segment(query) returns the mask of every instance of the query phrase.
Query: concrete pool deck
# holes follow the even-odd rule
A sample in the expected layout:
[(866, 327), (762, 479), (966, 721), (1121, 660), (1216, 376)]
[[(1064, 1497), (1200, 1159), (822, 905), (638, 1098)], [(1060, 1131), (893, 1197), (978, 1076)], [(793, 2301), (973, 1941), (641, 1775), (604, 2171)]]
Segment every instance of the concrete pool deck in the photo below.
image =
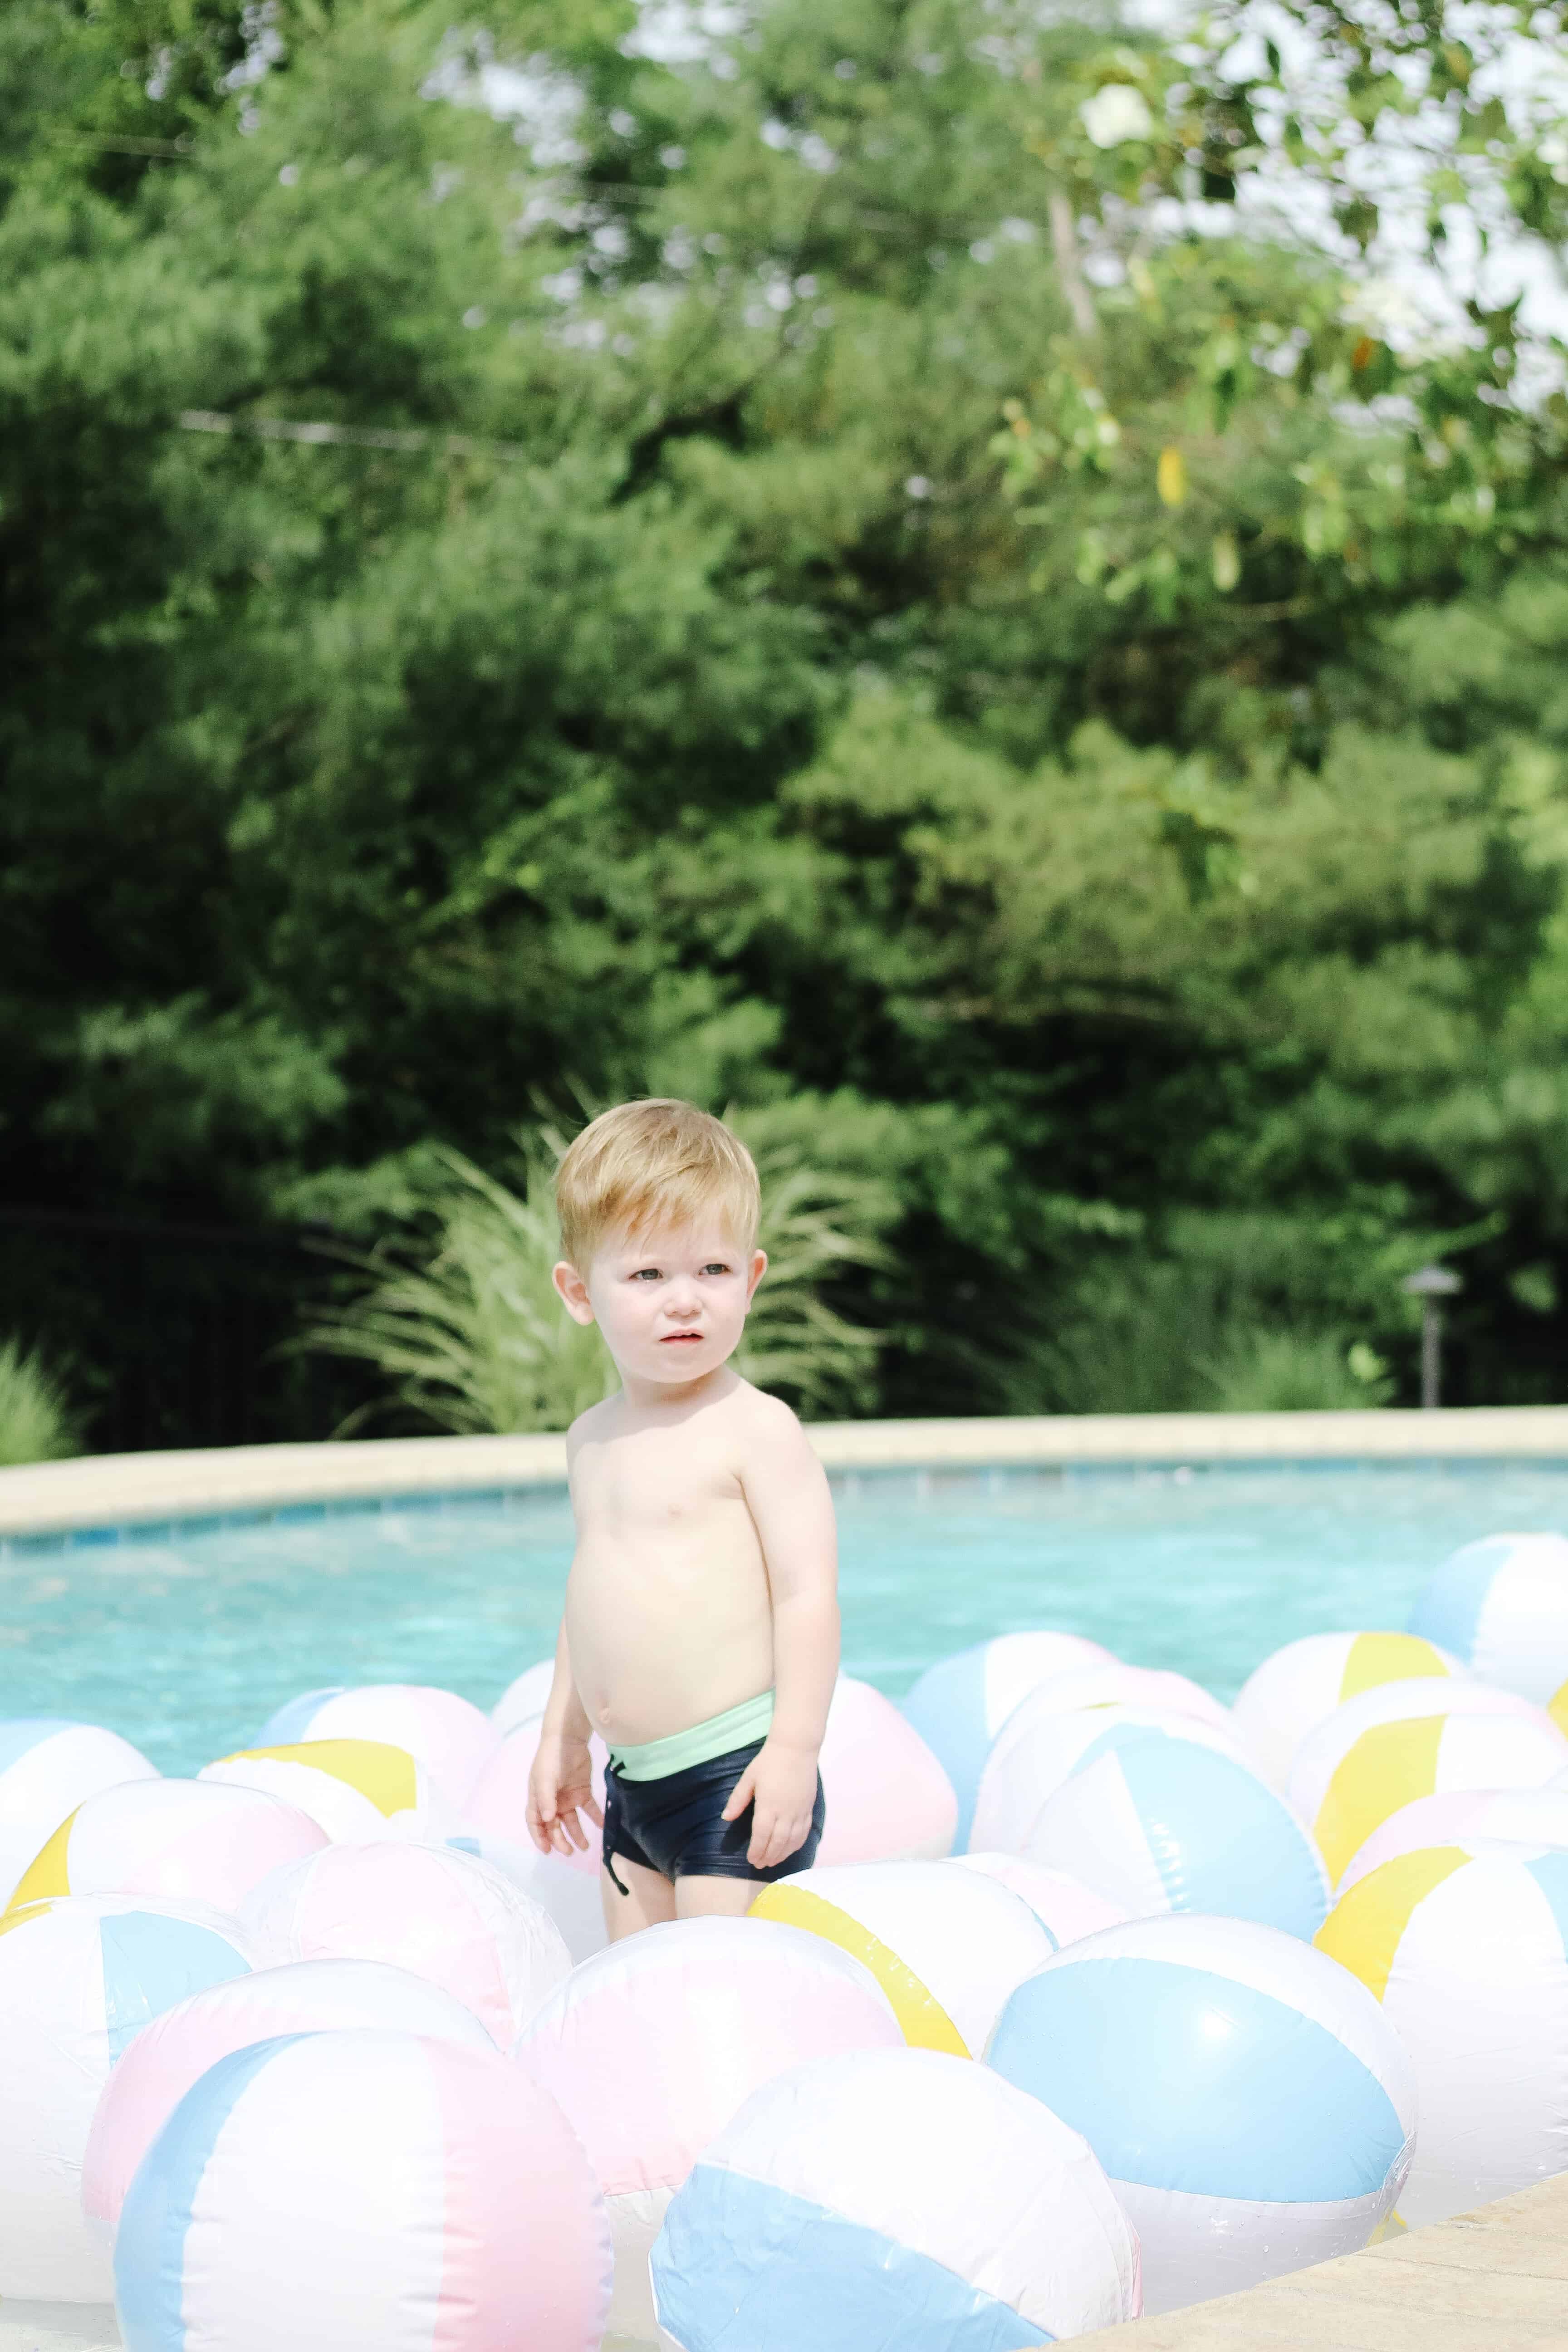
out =
[(1080, 2345), (1130, 2352), (1563, 2352), (1568, 2344), (1568, 2175), (1563, 2175), (1465, 2214), (1214, 2302), (1076, 2339)]
[[(1122, 2352), (1562, 2352), (1568, 2344), (1568, 2174), (1469, 2213), (1226, 2298), (1075, 2339), (1079, 2345)], [(0, 2352), (114, 2352), (122, 2344), (110, 2310), (0, 2302)]]
[[(827, 1468), (839, 1473), (920, 1470), (931, 1472), (1085, 1465), (1148, 1467), (1304, 1461), (1568, 1460), (1568, 1406), (1277, 1413), (1058, 1416), (813, 1424), (808, 1433)], [(0, 1538), (107, 1527), (150, 1526), (202, 1515), (247, 1513), (393, 1497), (561, 1486), (565, 1476), (564, 1439), (557, 1434), (365, 1440), (96, 1456), (0, 1470)]]

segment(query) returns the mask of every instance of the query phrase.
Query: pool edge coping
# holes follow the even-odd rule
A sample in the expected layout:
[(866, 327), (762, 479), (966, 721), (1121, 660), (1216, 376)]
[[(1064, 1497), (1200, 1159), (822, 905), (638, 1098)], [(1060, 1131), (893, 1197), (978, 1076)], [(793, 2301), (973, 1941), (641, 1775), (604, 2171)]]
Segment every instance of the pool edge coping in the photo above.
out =
[[(1047, 1416), (816, 1423), (807, 1432), (825, 1466), (836, 1471), (1095, 1465), (1127, 1468), (1246, 1463), (1568, 1459), (1568, 1405), (1273, 1413)], [(551, 1434), (359, 1440), (97, 1456), (0, 1469), (0, 1538), (143, 1526), (315, 1505), (562, 1486), (566, 1475), (564, 1436)]]

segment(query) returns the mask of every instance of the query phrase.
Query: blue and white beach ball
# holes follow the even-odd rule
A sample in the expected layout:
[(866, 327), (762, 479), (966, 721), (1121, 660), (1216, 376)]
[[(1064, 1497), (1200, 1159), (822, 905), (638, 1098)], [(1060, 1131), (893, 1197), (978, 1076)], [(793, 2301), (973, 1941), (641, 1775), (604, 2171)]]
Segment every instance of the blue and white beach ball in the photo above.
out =
[(0, 1911), (5, 1906), (24, 1872), (58, 1828), (89, 1798), (121, 1782), (158, 1779), (157, 1769), (127, 1741), (101, 1727), (47, 1717), (24, 1717), (0, 1721)]
[(184, 2096), (142, 2161), (123, 2204), (114, 2255), (115, 2304), (128, 2352), (598, 2352), (608, 2306), (611, 2255), (604, 2207), (583, 2147), (550, 2095), (501, 2056), (400, 2032), (364, 2030), (297, 2033), (252, 2044), (217, 2062)]
[(1568, 1539), (1558, 1533), (1500, 1533), (1461, 1547), (1438, 1569), (1421, 1592), (1411, 1613), (1410, 1630), (1454, 1654), (1480, 1679), (1546, 1705), (1568, 1678)]
[(1289, 1806), (1243, 1760), (1193, 1736), (1141, 1724), (1112, 1726), (1085, 1751), (1037, 1817), (1027, 1848), (1028, 1859), (1076, 1876), (1137, 1918), (1166, 1911), (1204, 1913), (1257, 1922), (1310, 1940), (1326, 1915), (1329, 1880), (1316, 1845)]
[(235, 1923), (196, 1908), (134, 1898), (80, 1896), (45, 1902), (14, 1916), (0, 1937), (0, 2296), (100, 2305), (110, 2298), (108, 2249), (85, 2221), (81, 2202), (82, 2164), (97, 2105), (121, 2056), (139, 2030), (187, 1996), (247, 1973), (249, 1953)]
[(1047, 2106), (1091, 2145), (1142, 2242), (1145, 2308), (1157, 2313), (1221, 2295), (1362, 2246), (1394, 2204), (1413, 2157), (1416, 2096), (1410, 2062), (1367, 1989), (1300, 1940), (1245, 1921), (1188, 1916), (1132, 1922), (1065, 1948), (1014, 1993), (993, 2034), (985, 2062)]
[(678, 2352), (859, 2352), (895, 2345), (900, 2352), (1017, 2352), (1131, 2319), (1139, 2313), (1137, 2241), (1083, 2137), (984, 2066), (926, 2049), (826, 2058), (802, 2065), (759, 2090), (708, 2147), (671, 2203), (650, 2262), (661, 2342)]
[(1108, 1659), (1110, 1654), (1089, 1638), (1057, 1631), (1026, 1631), (998, 1636), (943, 1659), (925, 1670), (901, 1703), (902, 1711), (943, 1765), (959, 1798), (959, 1817), (953, 1849), (963, 1851), (967, 1844), (979, 1780), (993, 1742), (1014, 1709), (1042, 1682), (1070, 1666)]

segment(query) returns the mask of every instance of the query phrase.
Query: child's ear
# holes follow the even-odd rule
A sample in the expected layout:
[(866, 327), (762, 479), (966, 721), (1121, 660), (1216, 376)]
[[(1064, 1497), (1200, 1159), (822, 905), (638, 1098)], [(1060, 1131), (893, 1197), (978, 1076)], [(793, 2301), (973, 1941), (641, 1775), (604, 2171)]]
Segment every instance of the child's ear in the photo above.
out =
[(758, 1286), (767, 1269), (768, 1260), (765, 1253), (758, 1249), (753, 1252), (750, 1264), (748, 1277), (747, 1302), (749, 1306)]
[(576, 1268), (568, 1262), (561, 1260), (552, 1269), (552, 1282), (568, 1312), (576, 1322), (585, 1326), (593, 1324), (595, 1319), (585, 1283)]

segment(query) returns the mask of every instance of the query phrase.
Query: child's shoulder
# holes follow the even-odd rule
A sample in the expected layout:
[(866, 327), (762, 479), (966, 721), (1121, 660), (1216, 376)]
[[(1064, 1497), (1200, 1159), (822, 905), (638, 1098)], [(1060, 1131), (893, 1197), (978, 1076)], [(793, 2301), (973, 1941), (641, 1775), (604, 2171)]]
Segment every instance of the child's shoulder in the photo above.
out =
[(802, 1446), (809, 1444), (796, 1413), (780, 1399), (738, 1377), (736, 1390), (727, 1402), (728, 1409), (748, 1442), (773, 1446)]
[(584, 1441), (603, 1441), (615, 1435), (622, 1399), (616, 1394), (602, 1400), (584, 1412), (570, 1424), (566, 1433), (567, 1450), (570, 1457)]

